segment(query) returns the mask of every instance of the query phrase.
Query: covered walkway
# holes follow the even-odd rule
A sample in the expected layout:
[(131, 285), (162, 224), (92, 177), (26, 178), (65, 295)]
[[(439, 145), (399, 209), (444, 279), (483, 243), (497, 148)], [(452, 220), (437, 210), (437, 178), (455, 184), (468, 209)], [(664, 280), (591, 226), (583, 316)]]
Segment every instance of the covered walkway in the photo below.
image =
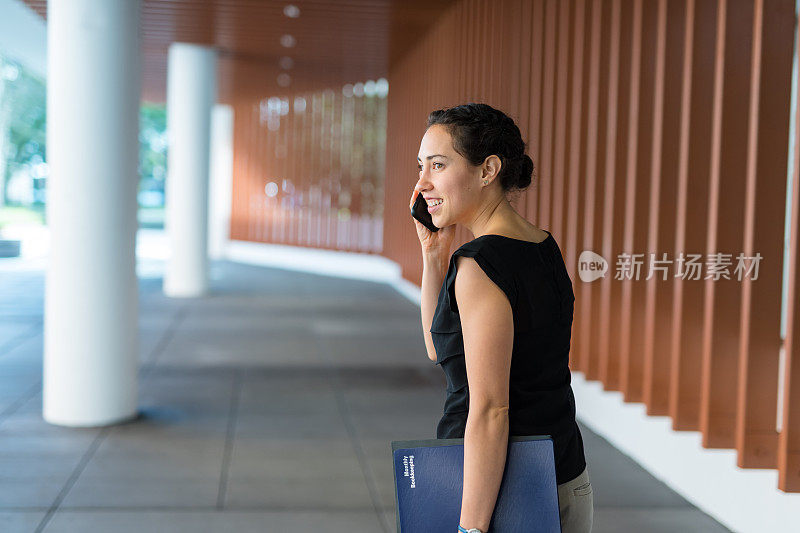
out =
[[(210, 296), (178, 300), (163, 296), (158, 261), (146, 269), (155, 276), (139, 278), (139, 323), (140, 333), (139, 420), (100, 428), (71, 428), (45, 423), (41, 414), (43, 272), (0, 266), (0, 473), (0, 531), (83, 532), (87, 531), (142, 532), (393, 532), (395, 527), (390, 440), (433, 437), (443, 404), (445, 383), (442, 372), (425, 357), (418, 307), (387, 285), (227, 262), (212, 262)], [(597, 533), (626, 531), (714, 533), (726, 530), (581, 424), (595, 497), (595, 529)]]

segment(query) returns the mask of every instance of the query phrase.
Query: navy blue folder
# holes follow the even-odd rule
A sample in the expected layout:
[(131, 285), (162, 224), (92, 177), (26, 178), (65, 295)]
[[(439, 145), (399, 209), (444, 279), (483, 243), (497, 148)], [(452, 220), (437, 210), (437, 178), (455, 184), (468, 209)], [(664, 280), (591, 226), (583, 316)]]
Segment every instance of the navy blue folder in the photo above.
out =
[[(463, 479), (463, 438), (391, 441), (393, 459), (398, 533), (456, 533), (460, 516)], [(488, 533), (561, 533), (552, 437), (548, 435), (510, 436), (507, 451), (506, 464)]]

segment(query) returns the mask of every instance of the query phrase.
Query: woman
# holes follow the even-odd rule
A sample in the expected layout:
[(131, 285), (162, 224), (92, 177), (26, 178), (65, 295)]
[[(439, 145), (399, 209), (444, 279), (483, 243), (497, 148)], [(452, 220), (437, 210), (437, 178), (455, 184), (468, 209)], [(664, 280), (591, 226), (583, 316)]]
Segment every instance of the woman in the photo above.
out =
[[(529, 187), (534, 167), (518, 128), (509, 116), (485, 104), (472, 103), (431, 112), (418, 156), (419, 178), (411, 197), (411, 207), (419, 193), (425, 197), (438, 232), (432, 232), (414, 218), (423, 256), (421, 310), (425, 342), (429, 358), (441, 366), (447, 379), (447, 396), (442, 417), (437, 428), (437, 438), (464, 438), (464, 479), (459, 531), (487, 533), (503, 475), (509, 435), (550, 434), (553, 438), (562, 533), (590, 532), (593, 518), (593, 499), (580, 431), (575, 421), (575, 408), (568, 363), (574, 296), (561, 253), (552, 235), (528, 222), (513, 209), (506, 195)], [(457, 224), (464, 225), (475, 237), (448, 256)]]

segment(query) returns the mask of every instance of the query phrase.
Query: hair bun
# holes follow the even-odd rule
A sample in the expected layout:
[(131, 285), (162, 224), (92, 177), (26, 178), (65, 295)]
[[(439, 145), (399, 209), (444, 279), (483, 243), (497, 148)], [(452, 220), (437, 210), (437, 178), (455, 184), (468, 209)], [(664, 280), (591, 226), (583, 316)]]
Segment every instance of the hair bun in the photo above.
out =
[(531, 183), (533, 170), (534, 166), (532, 160), (528, 154), (523, 154), (522, 159), (522, 163), (520, 169), (520, 174), (518, 180), (517, 186), (521, 189), (528, 187)]

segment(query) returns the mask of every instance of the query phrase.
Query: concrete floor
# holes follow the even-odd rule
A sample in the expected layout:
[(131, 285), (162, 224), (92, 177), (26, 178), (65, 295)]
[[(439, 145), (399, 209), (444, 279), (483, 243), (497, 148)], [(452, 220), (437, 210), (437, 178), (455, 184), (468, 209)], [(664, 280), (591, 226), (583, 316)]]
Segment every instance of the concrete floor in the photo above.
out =
[[(0, 532), (224, 532), (391, 532), (395, 526), (390, 440), (433, 438), (444, 400), (445, 376), (426, 358), (418, 308), (387, 285), (220, 262), (212, 264), (213, 293), (204, 299), (165, 299), (159, 278), (140, 279), (140, 334), (139, 419), (105, 428), (73, 429), (50, 425), (42, 420), (42, 271), (4, 270), (0, 259)], [(594, 494), (594, 532), (717, 532), (728, 531), (581, 424)]]

